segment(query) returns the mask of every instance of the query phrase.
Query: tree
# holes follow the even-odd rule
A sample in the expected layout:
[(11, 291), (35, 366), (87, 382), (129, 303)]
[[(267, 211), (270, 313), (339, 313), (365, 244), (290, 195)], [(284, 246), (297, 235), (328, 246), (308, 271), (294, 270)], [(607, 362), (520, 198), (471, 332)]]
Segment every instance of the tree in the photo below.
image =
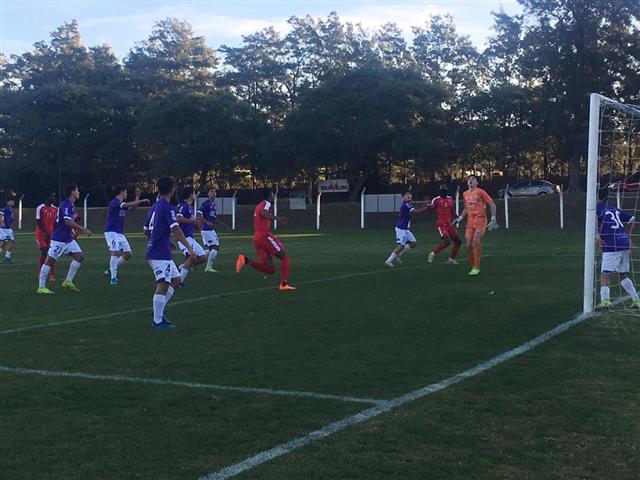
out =
[(125, 60), (125, 65), (131, 77), (133, 87), (135, 91), (148, 95), (157, 95), (175, 91), (185, 88), (209, 88), (215, 83), (214, 70), (219, 62), (213, 49), (206, 45), (204, 37), (194, 35), (192, 28), (188, 23), (175, 19), (168, 18), (155, 24), (149, 39), (140, 43), (133, 48)]

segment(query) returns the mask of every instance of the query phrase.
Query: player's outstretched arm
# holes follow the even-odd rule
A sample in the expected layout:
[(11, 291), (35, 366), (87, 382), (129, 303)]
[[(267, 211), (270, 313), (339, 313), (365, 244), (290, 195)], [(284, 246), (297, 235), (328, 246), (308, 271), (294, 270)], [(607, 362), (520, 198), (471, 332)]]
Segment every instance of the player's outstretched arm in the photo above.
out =
[(91, 230), (85, 228), (74, 221), (67, 218), (65, 218), (65, 224), (73, 229), (79, 231), (83, 234), (87, 236), (91, 236), (92, 234)]
[(467, 211), (466, 206), (461, 213), (454, 221), (454, 223), (459, 224), (462, 222), (467, 215)]

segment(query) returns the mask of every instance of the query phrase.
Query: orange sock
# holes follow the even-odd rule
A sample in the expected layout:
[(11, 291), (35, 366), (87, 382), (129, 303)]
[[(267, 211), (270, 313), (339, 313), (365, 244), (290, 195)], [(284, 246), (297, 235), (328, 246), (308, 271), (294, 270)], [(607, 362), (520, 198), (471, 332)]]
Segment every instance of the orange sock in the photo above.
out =
[(475, 263), (475, 267), (480, 270), (480, 265), (481, 253), (482, 249), (479, 240), (474, 247)]

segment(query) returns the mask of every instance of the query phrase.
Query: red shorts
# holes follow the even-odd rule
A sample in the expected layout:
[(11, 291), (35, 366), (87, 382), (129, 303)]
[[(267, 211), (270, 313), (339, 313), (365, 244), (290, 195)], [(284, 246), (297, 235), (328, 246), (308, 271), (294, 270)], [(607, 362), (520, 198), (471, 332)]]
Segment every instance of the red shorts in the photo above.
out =
[(277, 253), (284, 250), (284, 246), (280, 240), (272, 234), (268, 234), (254, 239), (254, 247), (259, 256), (259, 260), (262, 262), (273, 257)]
[(50, 239), (46, 239), (37, 235), (36, 238), (36, 242), (39, 249), (43, 249), (44, 248), (48, 249), (50, 246)]
[(438, 224), (436, 227), (439, 235), (441, 238), (448, 237), (452, 239), (457, 238), (458, 238), (458, 234), (457, 230), (453, 225), (449, 224)]

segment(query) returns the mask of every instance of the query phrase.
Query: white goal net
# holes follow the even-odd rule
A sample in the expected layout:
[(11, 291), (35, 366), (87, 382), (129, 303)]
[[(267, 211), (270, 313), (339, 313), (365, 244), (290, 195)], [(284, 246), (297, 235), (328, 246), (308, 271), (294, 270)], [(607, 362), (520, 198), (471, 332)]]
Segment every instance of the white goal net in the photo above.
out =
[(599, 307), (640, 315), (640, 309), (633, 305), (636, 281), (635, 272), (640, 270), (640, 224), (634, 230), (629, 218), (633, 217), (640, 223), (640, 106), (621, 103), (593, 93), (590, 104), (587, 187), (585, 235), (584, 296), (583, 312), (588, 313)]

